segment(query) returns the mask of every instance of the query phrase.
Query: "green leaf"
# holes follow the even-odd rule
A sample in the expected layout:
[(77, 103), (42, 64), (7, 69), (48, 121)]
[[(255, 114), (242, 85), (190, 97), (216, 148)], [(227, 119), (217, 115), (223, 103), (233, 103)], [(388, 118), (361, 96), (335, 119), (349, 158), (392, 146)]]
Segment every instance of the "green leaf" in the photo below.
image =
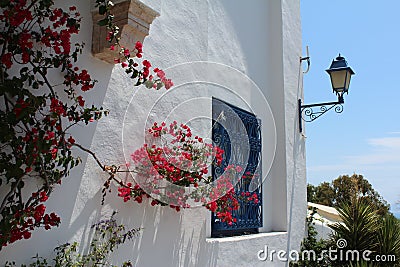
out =
[(22, 169), (18, 168), (9, 168), (5, 176), (10, 179), (13, 178), (21, 177), (23, 175), (24, 171)]
[(100, 15), (104, 15), (107, 11), (107, 7), (105, 6), (100, 6), (99, 9), (99, 13)]
[(0, 0), (0, 7), (4, 8), (8, 6), (6, 5), (9, 5), (10, 0)]
[(132, 79), (133, 77), (133, 79), (138, 77), (139, 72), (138, 72), (135, 68), (131, 77)]
[(106, 18), (107, 19), (103, 19), (97, 22), (99, 23), (96, 23), (100, 26), (104, 26), (108, 25), (109, 20)]
[(28, 70), (28, 67), (24, 67), (20, 70), (20, 74), (23, 75), (24, 72), (25, 74)]
[(0, 96), (5, 94), (7, 92), (7, 88), (4, 84), (0, 84)]
[(143, 84), (147, 87), (145, 88), (151, 89), (153, 86), (153, 82), (149, 80), (148, 80)]
[(32, 85), (33, 90), (34, 89), (38, 89), (39, 87), (39, 85), (37, 81), (35, 81)]

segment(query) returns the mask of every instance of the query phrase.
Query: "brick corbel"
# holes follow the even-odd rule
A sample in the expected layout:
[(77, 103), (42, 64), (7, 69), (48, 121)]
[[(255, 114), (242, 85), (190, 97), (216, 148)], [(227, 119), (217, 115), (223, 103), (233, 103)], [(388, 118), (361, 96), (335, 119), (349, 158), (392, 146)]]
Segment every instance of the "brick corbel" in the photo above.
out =
[[(143, 42), (145, 37), (149, 34), (150, 25), (157, 16), (160, 14), (138, 0), (129, 0), (125, 1), (119, 1), (113, 6), (111, 11), (114, 16), (114, 24), (120, 28), (120, 44), (124, 47), (133, 50), (137, 41)], [(114, 58), (118, 57), (118, 51), (110, 51), (110, 43), (106, 40), (107, 32), (106, 27), (102, 27), (97, 24), (98, 21), (104, 18), (103, 16), (98, 14), (98, 10), (94, 9), (92, 12), (93, 25), (92, 42), (92, 53), (94, 57), (109, 63), (114, 63)]]

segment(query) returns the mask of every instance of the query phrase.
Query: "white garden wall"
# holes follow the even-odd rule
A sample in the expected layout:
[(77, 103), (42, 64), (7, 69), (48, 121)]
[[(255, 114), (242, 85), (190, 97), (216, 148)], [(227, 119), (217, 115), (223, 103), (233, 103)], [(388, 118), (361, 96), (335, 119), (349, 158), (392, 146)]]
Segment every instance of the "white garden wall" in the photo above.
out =
[(302, 96), (300, 63), (301, 49), (300, 4), (298, 0), (253, 0), (248, 2), (235, 0), (167, 0), (155, 1), (146, 0), (142, 1), (161, 15), (151, 24), (149, 36), (144, 41), (144, 57), (149, 59), (154, 65), (163, 68), (176, 85), (171, 89), (156, 91), (135, 87), (119, 66), (114, 67), (90, 56), (91, 20), (89, 1), (56, 1), (63, 5), (76, 5), (84, 17), (80, 39), (88, 45), (79, 63), (90, 71), (99, 82), (95, 90), (86, 96), (89, 102), (102, 103), (103, 107), (110, 109), (110, 115), (101, 120), (96, 127), (78, 127), (75, 133), (82, 144), (88, 147), (106, 164), (123, 164), (132, 152), (142, 145), (147, 120), (189, 122), (200, 135), (206, 135), (210, 132), (211, 100), (213, 96), (253, 112), (262, 120), (263, 155), (263, 175), (267, 176), (263, 185), (264, 201), (264, 225), (260, 234), (227, 238), (210, 238), (210, 213), (203, 208), (189, 209), (179, 213), (167, 207), (152, 207), (148, 204), (125, 203), (118, 197), (116, 188), (107, 196), (105, 205), (101, 206), (101, 187), (107, 176), (102, 172), (93, 159), (82, 154), (83, 164), (74, 170), (52, 196), (48, 210), (54, 210), (62, 217), (62, 223), (59, 228), (48, 232), (36, 231), (30, 240), (18, 242), (4, 249), (0, 254), (1, 263), (11, 259), (26, 263), (37, 253), (47, 258), (55, 246), (74, 240), (85, 244), (91, 232), (90, 225), (115, 210), (119, 212), (117, 218), (128, 227), (143, 227), (142, 233), (134, 242), (126, 244), (113, 255), (115, 265), (129, 258), (138, 266), (286, 266), (288, 262), (270, 261), (260, 261), (257, 257), (258, 251), (268, 246), (268, 250), (283, 250), (298, 249), (304, 234), (306, 207), (305, 154), (304, 139), (298, 132), (297, 99)]

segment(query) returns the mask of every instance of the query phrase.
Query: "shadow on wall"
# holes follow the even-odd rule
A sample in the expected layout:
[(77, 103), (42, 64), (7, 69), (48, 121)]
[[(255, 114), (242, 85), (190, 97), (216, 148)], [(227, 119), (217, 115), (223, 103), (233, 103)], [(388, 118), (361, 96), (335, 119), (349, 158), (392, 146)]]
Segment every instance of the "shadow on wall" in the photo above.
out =
[[(39, 255), (45, 258), (51, 257), (53, 249), (58, 246), (65, 243), (78, 236), (77, 234), (82, 232), (87, 233), (89, 232), (93, 216), (97, 218), (101, 211), (96, 198), (85, 204), (85, 208), (79, 216), (78, 220), (73, 220), (75, 204), (79, 201), (79, 192), (83, 179), (83, 174), (87, 164), (88, 154), (79, 150), (74, 150), (74, 155), (81, 157), (82, 163), (76, 167), (72, 169), (69, 176), (63, 179), (62, 185), (56, 187), (46, 204), (46, 213), (56, 212), (61, 218), (61, 225), (48, 231), (41, 229), (34, 229), (31, 239), (18, 241), (2, 249), (0, 253), (0, 267), (7, 261), (16, 261), (16, 263), (30, 263), (35, 255)], [(95, 89), (86, 93), (87, 98), (92, 103), (100, 106), (103, 102), (111, 75), (113, 66), (102, 62), (85, 54), (80, 57), (95, 78), (99, 81)], [(96, 129), (97, 123), (93, 123), (85, 126), (77, 126), (70, 129), (69, 132), (83, 147), (90, 147)]]
[[(168, 266), (175, 267), (180, 266), (184, 267), (197, 266), (217, 266), (218, 244), (210, 244), (205, 241), (206, 231), (206, 220), (197, 218), (204, 217), (204, 212), (199, 212), (199, 209), (185, 210), (178, 212), (168, 207), (152, 207), (146, 199), (141, 205), (131, 201), (124, 203), (122, 199), (111, 196), (106, 198), (106, 203), (107, 209), (116, 210), (120, 211), (116, 217), (118, 221), (124, 224), (127, 229), (142, 227), (142, 230), (137, 238), (128, 241), (117, 250), (113, 254), (111, 258), (113, 263), (118, 265), (127, 260), (131, 260), (134, 266)], [(191, 217), (195, 213), (200, 214), (194, 220), (198, 221), (195, 225), (189, 226), (184, 222), (186, 217)], [(101, 198), (101, 192), (99, 191), (94, 201), (98, 203)], [(111, 194), (115, 194), (117, 190), (114, 186)], [(81, 216), (88, 216), (84, 210)], [(207, 215), (208, 212), (201, 208)]]

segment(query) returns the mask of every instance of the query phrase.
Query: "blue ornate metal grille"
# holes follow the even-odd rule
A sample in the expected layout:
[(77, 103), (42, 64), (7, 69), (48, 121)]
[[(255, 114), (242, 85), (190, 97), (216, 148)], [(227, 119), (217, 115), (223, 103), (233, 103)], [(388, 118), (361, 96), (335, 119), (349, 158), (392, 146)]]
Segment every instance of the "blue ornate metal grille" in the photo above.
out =
[[(258, 228), (262, 227), (262, 190), (260, 181), (261, 175), (261, 121), (253, 114), (215, 98), (213, 98), (212, 105), (213, 126), (212, 131), (212, 137), (214, 144), (225, 150), (222, 165), (219, 167), (214, 167), (212, 173), (215, 180), (222, 174), (225, 167), (230, 164), (242, 166), (245, 170), (244, 173), (249, 173), (251, 178), (241, 178), (235, 187), (235, 192), (238, 196), (250, 191), (250, 185), (252, 181), (256, 184), (259, 184), (251, 194), (257, 194), (259, 202), (257, 203), (246, 201), (239, 197), (240, 208), (232, 212), (233, 216), (237, 221), (231, 225), (220, 221), (214, 213), (212, 215), (212, 236), (215, 237), (253, 233), (258, 233)], [(253, 181), (253, 179), (260, 179), (257, 181)]]

